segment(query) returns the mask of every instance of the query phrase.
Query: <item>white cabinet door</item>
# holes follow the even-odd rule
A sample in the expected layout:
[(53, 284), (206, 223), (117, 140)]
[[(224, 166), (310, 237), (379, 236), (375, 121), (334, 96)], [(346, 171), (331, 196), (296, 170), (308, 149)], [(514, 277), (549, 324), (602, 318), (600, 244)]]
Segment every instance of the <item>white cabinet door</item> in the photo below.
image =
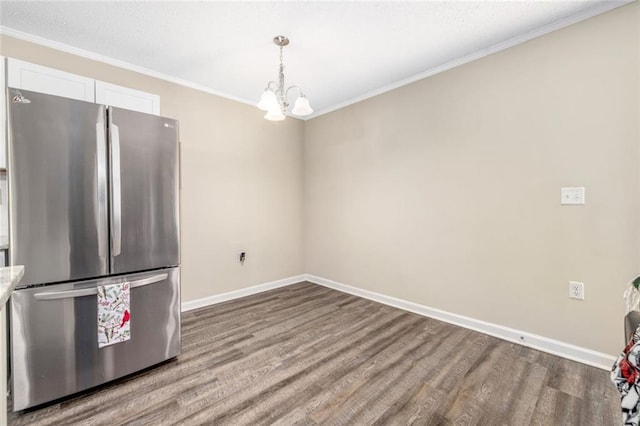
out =
[(6, 130), (6, 90), (4, 90), (6, 80), (5, 79), (5, 60), (4, 56), (0, 56), (0, 81), (2, 85), (3, 90), (0, 90), (0, 169), (6, 168), (6, 142), (5, 137), (6, 133), (5, 128)]
[(120, 108), (152, 114), (156, 115), (160, 115), (160, 97), (157, 95), (120, 86), (96, 80), (95, 83), (96, 103), (103, 104)]
[(91, 102), (95, 102), (94, 87), (94, 80), (89, 78), (26, 62), (8, 57), (7, 66), (7, 85), (10, 87), (49, 94), (64, 97)]

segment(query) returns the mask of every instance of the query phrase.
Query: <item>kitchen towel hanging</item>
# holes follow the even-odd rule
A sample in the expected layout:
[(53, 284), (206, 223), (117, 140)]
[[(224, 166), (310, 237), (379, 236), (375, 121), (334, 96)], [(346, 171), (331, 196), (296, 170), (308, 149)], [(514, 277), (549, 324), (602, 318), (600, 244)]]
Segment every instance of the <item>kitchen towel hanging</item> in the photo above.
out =
[(131, 313), (130, 308), (130, 284), (127, 282), (117, 284), (100, 286), (97, 287), (97, 322), (98, 344), (99, 348), (130, 340), (131, 337), (130, 324)]

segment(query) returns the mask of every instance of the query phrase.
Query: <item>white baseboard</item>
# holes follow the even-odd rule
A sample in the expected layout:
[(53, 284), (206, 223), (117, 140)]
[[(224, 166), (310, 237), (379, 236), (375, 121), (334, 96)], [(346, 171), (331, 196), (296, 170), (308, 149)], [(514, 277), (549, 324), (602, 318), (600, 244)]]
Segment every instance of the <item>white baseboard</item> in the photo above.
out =
[(304, 274), (305, 280), (317, 284), (404, 310), (476, 331), (525, 346), (585, 364), (606, 370), (610, 370), (615, 360), (615, 356), (523, 331), (487, 322), (429, 307), (408, 301), (347, 285), (334, 281), (309, 274)]
[(397, 308), (473, 330), (505, 340), (575, 361), (609, 371), (616, 357), (611, 355), (531, 333), (449, 312), (367, 290), (354, 287), (331, 280), (309, 274), (302, 274), (225, 293), (210, 296), (182, 303), (181, 310), (184, 312), (211, 305), (306, 281), (381, 303)]
[(253, 286), (225, 293), (210, 296), (182, 303), (181, 306), (181, 311), (184, 312), (234, 299), (240, 298), (278, 288), (305, 281), (307, 275), (303, 274)]

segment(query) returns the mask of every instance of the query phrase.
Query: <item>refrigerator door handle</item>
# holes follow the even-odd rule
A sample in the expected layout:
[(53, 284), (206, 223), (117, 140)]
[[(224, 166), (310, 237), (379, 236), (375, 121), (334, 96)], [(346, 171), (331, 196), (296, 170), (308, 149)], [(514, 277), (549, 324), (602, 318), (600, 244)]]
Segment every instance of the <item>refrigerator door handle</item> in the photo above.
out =
[(96, 208), (97, 220), (98, 256), (102, 258), (106, 257), (105, 225), (107, 222), (107, 196), (106, 192), (107, 184), (106, 158), (106, 131), (104, 118), (96, 124), (96, 141), (97, 145), (96, 149), (97, 191), (97, 210)]
[[(97, 288), (93, 288), (74, 290), (51, 292), (36, 293), (33, 297), (37, 300), (54, 300), (68, 298), (74, 298), (84, 296), (97, 295)], [(153, 275), (153, 276), (130, 282), (130, 288), (135, 288), (166, 280), (168, 276), (167, 272), (162, 274)]]
[(120, 163), (120, 152), (119, 129), (117, 125), (110, 123), (111, 150), (112, 174), (112, 221), (113, 225), (112, 244), (112, 256), (118, 256), (121, 252), (121, 233), (122, 229), (121, 218), (121, 186)]

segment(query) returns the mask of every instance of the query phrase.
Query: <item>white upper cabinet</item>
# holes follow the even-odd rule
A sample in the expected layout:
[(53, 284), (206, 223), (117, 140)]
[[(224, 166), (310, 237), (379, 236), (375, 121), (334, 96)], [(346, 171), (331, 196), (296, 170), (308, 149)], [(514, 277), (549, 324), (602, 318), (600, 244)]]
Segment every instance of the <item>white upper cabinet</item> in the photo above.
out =
[(160, 115), (160, 97), (154, 94), (116, 85), (69, 73), (12, 58), (7, 58), (7, 85), (17, 89), (21, 89), (117, 107), (156, 115)]
[[(0, 90), (0, 169), (4, 169), (6, 166), (6, 144), (5, 140), (6, 130), (6, 90)], [(5, 81), (5, 76), (4, 57), (0, 55), (0, 80), (4, 87)], [(3, 230), (0, 230), (0, 235), (4, 235)]]
[(8, 58), (7, 65), (7, 85), (10, 87), (49, 94), (59, 96), (91, 102), (95, 102), (94, 85), (95, 80), (85, 77), (11, 58)]
[(157, 95), (128, 88), (96, 80), (95, 83), (95, 102), (120, 108), (132, 110), (156, 115), (160, 115), (160, 97)]

